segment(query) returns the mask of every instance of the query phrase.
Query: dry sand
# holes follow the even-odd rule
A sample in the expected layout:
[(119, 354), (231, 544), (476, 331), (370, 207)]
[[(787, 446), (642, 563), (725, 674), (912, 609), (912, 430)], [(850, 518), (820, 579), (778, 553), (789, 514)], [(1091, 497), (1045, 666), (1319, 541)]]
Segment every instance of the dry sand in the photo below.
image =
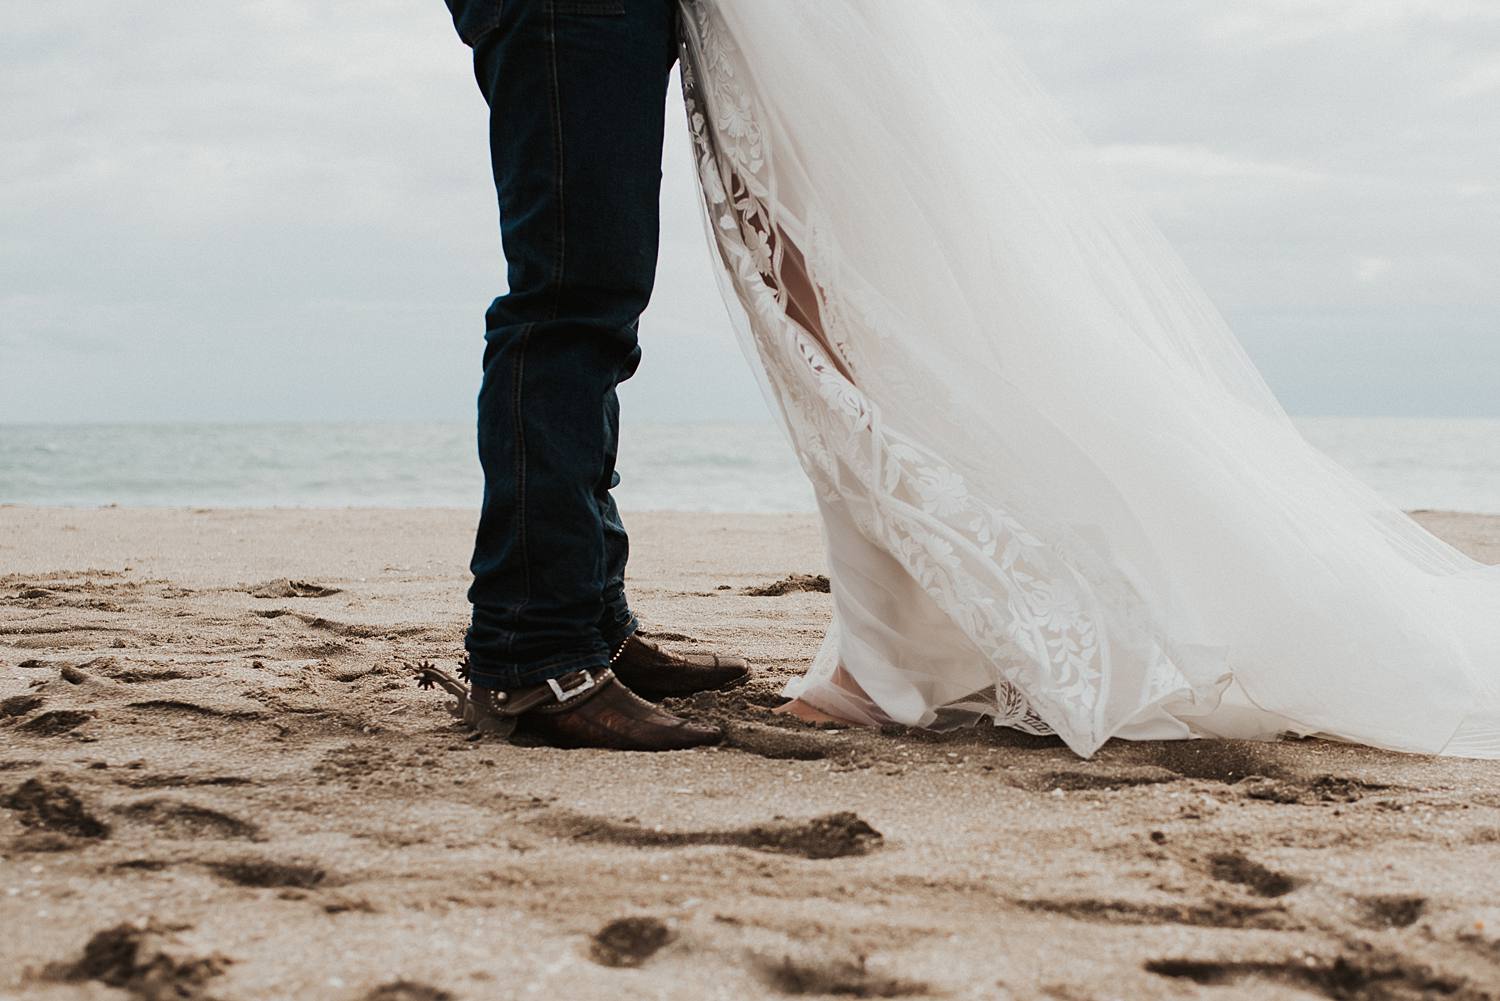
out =
[[(1500, 765), (1395, 755), (1325, 742), (1113, 744), (1085, 763), (1054, 742), (984, 728), (949, 736), (809, 729), (763, 711), (815, 651), (829, 606), (818, 590), (764, 586), (822, 568), (815, 522), (800, 516), (636, 515), (631, 592), (647, 627), (674, 645), (742, 651), (757, 663), (757, 681), (734, 695), (702, 698), (684, 710), (728, 722), (726, 747), (659, 755), (540, 749), (465, 740), (436, 696), (412, 687), (411, 664), (460, 656), (471, 512), (0, 509), (0, 875), (0, 996), (355, 999), (872, 997), (1500, 999)], [(1484, 560), (1500, 562), (1500, 519), (1427, 514), (1428, 523)]]

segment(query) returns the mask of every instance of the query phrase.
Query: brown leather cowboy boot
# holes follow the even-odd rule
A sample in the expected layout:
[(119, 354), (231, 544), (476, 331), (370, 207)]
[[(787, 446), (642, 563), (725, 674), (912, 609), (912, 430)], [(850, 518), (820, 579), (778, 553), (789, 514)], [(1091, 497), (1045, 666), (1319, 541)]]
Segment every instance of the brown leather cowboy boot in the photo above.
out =
[(425, 688), (442, 687), (459, 700), (449, 710), (478, 734), (492, 734), (508, 738), (520, 729), (550, 744), (563, 747), (589, 747), (644, 751), (677, 750), (717, 743), (724, 737), (720, 728), (683, 719), (666, 712), (635, 695), (607, 668), (580, 670), (542, 684), (508, 692), (465, 685), (426, 662), (418, 668), (418, 685)]
[(748, 665), (744, 659), (714, 654), (673, 654), (633, 633), (617, 653), (612, 663), (615, 674), (633, 693), (652, 699), (684, 696), (703, 691), (723, 689), (742, 683), (749, 677)]

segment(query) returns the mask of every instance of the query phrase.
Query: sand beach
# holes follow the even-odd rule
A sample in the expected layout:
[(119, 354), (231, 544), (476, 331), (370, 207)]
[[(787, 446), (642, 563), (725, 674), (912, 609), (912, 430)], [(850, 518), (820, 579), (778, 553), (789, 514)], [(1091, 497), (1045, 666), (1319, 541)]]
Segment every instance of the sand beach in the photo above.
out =
[[(1323, 741), (1113, 743), (1085, 762), (1054, 741), (985, 728), (945, 735), (812, 728), (767, 712), (816, 651), (829, 611), (816, 521), (809, 515), (633, 514), (632, 600), (648, 631), (669, 646), (742, 652), (757, 668), (748, 687), (673, 704), (729, 728), (723, 747), (657, 755), (555, 750), (468, 739), (444, 710), (444, 699), (411, 683), (419, 661), (455, 665), (461, 654), (472, 511), (437, 509), (4, 508), (0, 520), (0, 997), (35, 999), (672, 999), (834, 997), (1021, 999), (1500, 999), (1500, 768), (1495, 763), (1405, 756)], [(1500, 518), (1423, 512), (1426, 525), (1486, 562), (1500, 562)]]

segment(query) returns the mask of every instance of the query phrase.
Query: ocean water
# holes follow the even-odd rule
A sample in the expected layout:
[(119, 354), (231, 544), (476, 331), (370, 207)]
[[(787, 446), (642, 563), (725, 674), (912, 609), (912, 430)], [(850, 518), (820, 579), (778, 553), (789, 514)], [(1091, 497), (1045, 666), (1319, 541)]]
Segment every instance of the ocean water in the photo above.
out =
[[(278, 424), (0, 425), (0, 503), (81, 506), (478, 506), (482, 484), (468, 424), (365, 424)], [(769, 423), (660, 425), (626, 423), (621, 449), (619, 503), (625, 510), (784, 512), (813, 510), (813, 496), (780, 430)], [(1309, 439), (1401, 507), (1500, 513), (1500, 420), (1306, 418), (1297, 422)]]

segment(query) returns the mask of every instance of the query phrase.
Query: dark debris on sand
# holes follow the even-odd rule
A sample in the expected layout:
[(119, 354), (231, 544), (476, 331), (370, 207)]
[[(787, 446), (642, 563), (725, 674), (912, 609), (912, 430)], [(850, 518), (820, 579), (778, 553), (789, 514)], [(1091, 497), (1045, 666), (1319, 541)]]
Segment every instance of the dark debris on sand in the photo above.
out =
[(746, 588), (741, 593), (749, 596), (766, 597), (773, 597), (805, 592), (818, 593), (830, 593), (831, 587), (829, 578), (823, 575), (792, 574), (782, 580), (766, 585)]
[(363, 1001), (453, 1001), (454, 995), (447, 991), (422, 983), (403, 979), (377, 986), (363, 996)]
[(617, 919), (608, 923), (593, 936), (590, 943), (590, 957), (599, 964), (610, 967), (638, 967), (672, 941), (675, 936), (670, 927), (662, 920), (651, 916), (634, 916)]
[(32, 693), (27, 693), (9, 697), (0, 701), (0, 716), (17, 717), (26, 715), (43, 705), (44, 700), (42, 696)]
[(325, 597), (341, 593), (341, 589), (308, 581), (280, 578), (245, 588), (251, 596), (261, 598), (312, 598)]
[(65, 709), (45, 712), (26, 721), (18, 727), (20, 731), (40, 736), (56, 736), (73, 730), (94, 718), (94, 713), (90, 711)]
[(216, 875), (236, 885), (257, 888), (283, 888), (312, 889), (324, 883), (328, 873), (320, 867), (297, 863), (282, 863), (271, 860), (251, 858), (209, 863), (208, 868)]
[(800, 822), (782, 822), (748, 828), (744, 842), (748, 847), (796, 855), (811, 859), (828, 859), (867, 854), (883, 841), (883, 835), (853, 812), (840, 812)]
[(23, 825), (88, 839), (102, 839), (108, 837), (111, 828), (87, 810), (76, 793), (64, 784), (31, 778), (0, 800), (0, 805), (17, 812)]
[(224, 971), (230, 961), (218, 955), (203, 957), (189, 954), (172, 934), (181, 930), (152, 922), (142, 927), (126, 923), (100, 931), (90, 938), (80, 958), (70, 963), (51, 964), (44, 975), (49, 979), (66, 982), (94, 981), (122, 989), (145, 1001), (206, 1001), (205, 985)]
[(1131, 925), (1146, 926), (1177, 925), (1215, 928), (1293, 930), (1299, 926), (1281, 905), (1247, 904), (1227, 899), (1213, 899), (1200, 902), (1182, 901), (1159, 903), (1081, 897), (1053, 899), (1019, 899), (1011, 902), (1030, 911), (1063, 915), (1082, 921), (1113, 925)]
[(1378, 929), (1407, 928), (1427, 914), (1428, 900), (1421, 896), (1405, 894), (1386, 894), (1358, 898), (1359, 921), (1364, 927)]
[(835, 996), (861, 998), (894, 998), (930, 994), (930, 985), (877, 974), (868, 969), (866, 957), (860, 956), (854, 959), (826, 960), (808, 960), (784, 956), (776, 960), (763, 960), (760, 965), (760, 974), (767, 984), (782, 994), (798, 996)]
[(1230, 986), (1243, 982), (1268, 982), (1342, 1001), (1415, 1001), (1439, 997), (1455, 1001), (1496, 1001), (1497, 994), (1462, 978), (1447, 976), (1393, 954), (1373, 950), (1366, 954), (1350, 953), (1331, 959), (1302, 955), (1279, 961), (1246, 961), (1179, 959), (1163, 959), (1146, 962), (1145, 970), (1159, 976), (1185, 980), (1204, 986)]
[(540, 824), (575, 840), (602, 842), (642, 848), (676, 848), (706, 846), (740, 847), (819, 860), (868, 854), (883, 842), (882, 834), (853, 812), (840, 812), (803, 821), (776, 820), (770, 823), (730, 829), (687, 831), (668, 831), (582, 814), (555, 814), (543, 820)]
[(1208, 860), (1209, 875), (1214, 879), (1243, 886), (1258, 896), (1274, 898), (1286, 895), (1299, 886), (1299, 881), (1293, 877), (1273, 870), (1237, 852), (1224, 852), (1211, 855)]

